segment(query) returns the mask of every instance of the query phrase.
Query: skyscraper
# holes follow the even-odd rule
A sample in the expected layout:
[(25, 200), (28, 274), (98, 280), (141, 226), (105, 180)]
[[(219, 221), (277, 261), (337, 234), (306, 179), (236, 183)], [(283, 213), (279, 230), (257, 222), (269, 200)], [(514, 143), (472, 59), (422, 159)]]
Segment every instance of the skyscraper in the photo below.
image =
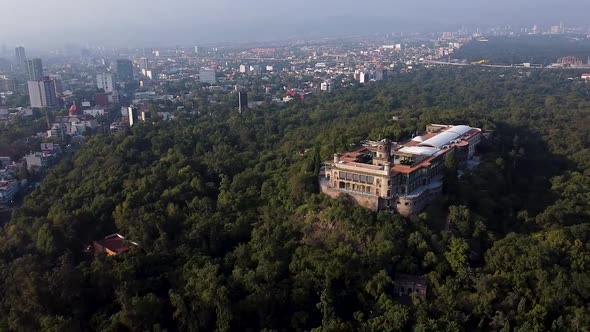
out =
[(359, 82), (362, 83), (367, 83), (369, 80), (369, 74), (363, 71), (362, 70), (359, 74)]
[(21, 65), (25, 63), (26, 61), (26, 57), (25, 48), (21, 46), (19, 46), (15, 48), (15, 54), (16, 60), (18, 65)]
[(248, 96), (246, 91), (239, 91), (238, 94), (238, 108), (240, 115), (242, 112), (243, 111), (248, 109)]
[(147, 58), (143, 57), (141, 57), (139, 62), (140, 68), (140, 72), (141, 70), (142, 75), (147, 76), (147, 73), (149, 69), (149, 63)]
[(133, 64), (130, 60), (124, 59), (121, 59), (117, 60), (117, 70), (119, 81), (125, 82), (129, 82), (133, 80)]
[(43, 76), (43, 71), (42, 60), (39, 58), (34, 58), (26, 61), (27, 62), (28, 78), (29, 81), (38, 81), (43, 80), (44, 74)]
[(28, 88), (31, 107), (36, 108), (49, 107), (53, 107), (57, 106), (57, 98), (55, 88), (55, 82), (47, 77), (44, 80), (28, 81)]
[(98, 89), (102, 89), (107, 93), (112, 92), (114, 91), (113, 78), (111, 73), (105, 73), (103, 74), (98, 74), (97, 77), (97, 85)]
[(134, 107), (128, 107), (128, 117), (129, 125), (130, 127), (137, 123), (138, 123), (139, 119), (138, 109)]

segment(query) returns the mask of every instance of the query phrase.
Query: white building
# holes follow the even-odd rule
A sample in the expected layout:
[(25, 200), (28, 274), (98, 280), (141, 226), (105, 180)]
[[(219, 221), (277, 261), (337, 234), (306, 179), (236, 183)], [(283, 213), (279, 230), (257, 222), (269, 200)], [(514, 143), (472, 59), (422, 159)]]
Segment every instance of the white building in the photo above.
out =
[(116, 89), (114, 89), (113, 81), (113, 77), (111, 73), (104, 73), (102, 74), (98, 74), (97, 77), (97, 85), (98, 89), (103, 89), (106, 93), (112, 92)]
[(102, 116), (105, 114), (105, 110), (103, 109), (87, 109), (89, 110), (85, 110), (84, 109), (83, 114), (94, 116), (92, 117)]
[(369, 74), (363, 71), (362, 70), (359, 74), (359, 82), (361, 83), (365, 83), (369, 81)]
[(48, 155), (42, 152), (37, 152), (25, 156), (25, 160), (27, 165), (27, 170), (31, 170), (37, 168), (43, 168), (47, 166), (48, 162)]
[(53, 81), (46, 79), (47, 80), (33, 81), (28, 81), (28, 89), (31, 107), (36, 108), (49, 107), (53, 107), (57, 106), (57, 98), (56, 94), (55, 85)]

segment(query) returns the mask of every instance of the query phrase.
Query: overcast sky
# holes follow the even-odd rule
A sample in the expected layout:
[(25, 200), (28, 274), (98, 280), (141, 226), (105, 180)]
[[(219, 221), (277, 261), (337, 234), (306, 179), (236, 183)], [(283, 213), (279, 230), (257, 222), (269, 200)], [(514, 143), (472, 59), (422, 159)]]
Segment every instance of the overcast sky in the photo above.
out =
[(250, 41), (297, 37), (379, 32), (427, 30), (441, 30), (459, 27), (463, 25), (520, 24), (556, 24), (560, 21), (575, 24), (588, 23), (587, 17), (590, 12), (590, 0), (454, 0), (300, 0), (290, 1), (268, 0), (40, 0), (19, 1), (0, 0), (0, 44), (12, 45), (21, 44), (31, 48), (40, 47), (60, 46), (69, 43), (87, 43), (111, 46), (147, 46), (207, 43), (229, 41)]

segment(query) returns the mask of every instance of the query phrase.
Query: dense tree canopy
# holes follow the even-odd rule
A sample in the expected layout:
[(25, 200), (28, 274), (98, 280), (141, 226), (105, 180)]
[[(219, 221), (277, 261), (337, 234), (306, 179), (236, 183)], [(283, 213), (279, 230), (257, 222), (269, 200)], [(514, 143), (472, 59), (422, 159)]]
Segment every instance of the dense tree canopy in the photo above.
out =
[[(267, 105), (238, 116), (228, 105), (196, 105), (196, 112), (181, 113), (176, 120), (134, 126), (132, 132), (94, 136), (74, 157), (58, 164), (0, 232), (0, 330), (61, 331), (95, 330), (114, 331), (280, 331), (284, 330), (319, 331), (460, 331), (483, 330), (506, 331), (584, 331), (590, 324), (590, 230), (589, 219), (590, 157), (590, 87), (559, 72), (518, 72), (462, 68), (422, 70), (396, 77), (387, 83), (344, 89), (331, 95), (296, 101), (285, 109)], [(481, 145), (482, 163), (478, 169), (458, 175), (449, 167), (454, 185), (446, 190), (445, 197), (418, 216), (406, 218), (386, 212), (375, 213), (341, 199), (330, 199), (316, 192), (320, 161), (367, 138), (405, 139), (431, 123), (467, 123), (485, 128), (492, 136)], [(85, 254), (86, 245), (115, 231), (138, 243), (140, 247), (115, 257)], [(404, 304), (393, 292), (393, 280), (400, 273), (425, 276), (429, 287), (426, 299), (415, 298)]]

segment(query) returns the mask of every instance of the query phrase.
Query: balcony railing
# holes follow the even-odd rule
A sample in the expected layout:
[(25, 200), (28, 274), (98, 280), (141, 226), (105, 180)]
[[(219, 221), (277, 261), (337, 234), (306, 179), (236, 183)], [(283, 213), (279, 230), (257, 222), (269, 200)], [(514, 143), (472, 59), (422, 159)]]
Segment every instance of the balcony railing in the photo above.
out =
[(347, 193), (365, 196), (368, 197), (378, 197), (377, 195), (369, 193), (351, 190), (352, 189), (341, 188), (335, 187), (325, 178), (320, 178), (320, 184), (332, 189), (334, 189)]

